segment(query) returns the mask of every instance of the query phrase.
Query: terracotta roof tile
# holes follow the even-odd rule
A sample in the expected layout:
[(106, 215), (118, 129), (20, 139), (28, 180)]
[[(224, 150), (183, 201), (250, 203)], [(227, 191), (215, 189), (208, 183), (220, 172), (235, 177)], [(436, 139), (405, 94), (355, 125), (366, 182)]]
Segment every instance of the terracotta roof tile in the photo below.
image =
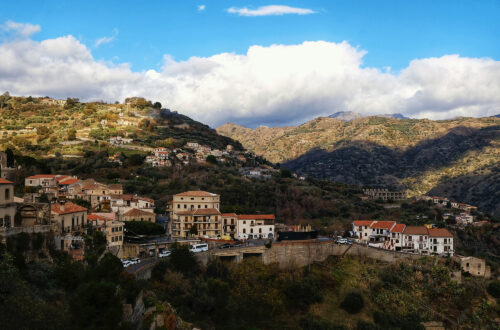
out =
[(58, 203), (54, 204), (51, 204), (51, 212), (59, 215), (80, 212), (85, 212), (88, 210), (87, 209), (81, 206), (74, 204), (70, 202), (66, 202), (64, 205), (64, 210), (62, 210), (62, 204)]
[(220, 215), (225, 216), (232, 216), (236, 217), (237, 216), (236, 213), (223, 213)]
[(238, 220), (275, 220), (275, 215), (273, 214), (266, 214), (250, 215), (246, 214), (248, 215), (238, 215)]
[(125, 216), (150, 216), (155, 214), (151, 212), (148, 212), (134, 208), (133, 208), (128, 211), (122, 214)]
[(373, 220), (357, 220), (353, 221), (354, 225), (357, 226), (371, 226), (371, 225), (373, 222)]
[(175, 195), (175, 196), (192, 197), (214, 197), (219, 195), (211, 193), (210, 192), (202, 191), (187, 191)]
[(0, 184), (14, 184), (14, 183), (5, 179), (1, 178), (0, 179)]
[(59, 181), (59, 184), (64, 185), (69, 185), (73, 184), (80, 181), (78, 180), (80, 179), (72, 178), (67, 178), (69, 179), (65, 179), (61, 181)]
[(407, 226), (404, 230), (403, 234), (414, 235), (428, 235), (428, 229), (424, 226)]
[(37, 174), (39, 175), (35, 175), (27, 177), (25, 178), (27, 179), (33, 179), (50, 178), (54, 178), (58, 175), (52, 174)]
[(428, 229), (429, 235), (431, 237), (453, 237), (453, 236), (447, 229), (443, 228), (435, 228), (431, 229)]
[(404, 224), (396, 224), (390, 231), (390, 232), (397, 233), (402, 233), (404, 230), (406, 225)]
[(176, 214), (181, 215), (220, 215), (220, 211), (216, 209), (212, 208), (203, 209), (199, 208), (201, 209), (197, 209), (185, 211), (176, 212)]
[(371, 228), (378, 229), (384, 229), (389, 230), (395, 225), (395, 221), (375, 221), (371, 226)]

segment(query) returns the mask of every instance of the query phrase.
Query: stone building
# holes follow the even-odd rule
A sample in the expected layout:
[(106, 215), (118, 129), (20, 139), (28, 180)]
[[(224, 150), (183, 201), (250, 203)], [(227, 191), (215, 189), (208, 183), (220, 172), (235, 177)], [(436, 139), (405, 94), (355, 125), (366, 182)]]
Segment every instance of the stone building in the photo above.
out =
[(237, 229), (238, 231), (237, 238), (242, 239), (274, 239), (274, 228), (275, 216), (272, 214), (263, 214), (261, 215), (238, 215), (238, 222)]
[(487, 279), (491, 277), (491, 268), (486, 265), (486, 260), (470, 256), (466, 257), (464, 256), (457, 256), (453, 259), (460, 264), (461, 269), (465, 272), (467, 272), (471, 275), (477, 277), (483, 277)]
[(407, 192), (406, 190), (400, 191), (390, 191), (387, 189), (364, 189), (363, 191), (366, 196), (370, 199), (374, 199), (374, 200), (378, 199), (387, 200), (404, 200), (408, 198)]

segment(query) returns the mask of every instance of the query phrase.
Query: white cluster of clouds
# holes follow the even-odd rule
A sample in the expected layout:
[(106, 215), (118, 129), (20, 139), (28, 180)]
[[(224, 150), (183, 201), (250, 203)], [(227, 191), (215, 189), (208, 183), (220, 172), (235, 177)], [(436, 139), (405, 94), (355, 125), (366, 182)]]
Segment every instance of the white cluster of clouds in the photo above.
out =
[(15, 22), (8, 20), (2, 25), (0, 25), (0, 30), (1, 30), (5, 33), (13, 35), (13, 37), (17, 37), (26, 38), (40, 31), (41, 27), (38, 25), (36, 25), (28, 23), (21, 23)]
[(303, 15), (313, 14), (316, 13), (315, 11), (307, 8), (302, 8), (292, 7), (284, 5), (268, 5), (266, 6), (262, 6), (255, 9), (250, 9), (246, 7), (236, 8), (238, 7), (232, 7), (227, 10), (227, 12), (232, 14), (236, 14), (240, 16), (278, 16), (290, 14)]
[(362, 62), (366, 52), (345, 42), (339, 43), (321, 41), (307, 42), (295, 45), (250, 46), (246, 54), (222, 53), (207, 57), (193, 57), (185, 61), (176, 61), (167, 55), (160, 70), (133, 72), (128, 64), (115, 64), (94, 59), (89, 48), (72, 36), (36, 41), (29, 39), (10, 40), (0, 44), (0, 93), (7, 91), (14, 95), (52, 96), (57, 98), (78, 97), (84, 101), (101, 100), (113, 102), (131, 96), (143, 96), (213, 126), (230, 121), (251, 126), (297, 124), (321, 115), (326, 115), (339, 111), (352, 111), (368, 114), (401, 113), (407, 116), (419, 118), (442, 119), (457, 116), (487, 116), (500, 113), (500, 62), (487, 58), (470, 58), (453, 55), (413, 60), (408, 66), (396, 74), (364, 66)]
[(197, 6), (197, 10), (200, 12), (205, 10), (206, 8), (207, 7), (203, 4)]

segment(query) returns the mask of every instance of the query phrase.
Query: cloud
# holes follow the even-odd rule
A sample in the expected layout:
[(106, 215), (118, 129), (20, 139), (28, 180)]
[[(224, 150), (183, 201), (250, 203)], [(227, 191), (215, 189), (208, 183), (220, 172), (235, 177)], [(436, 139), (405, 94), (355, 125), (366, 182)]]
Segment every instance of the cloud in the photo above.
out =
[(113, 33), (112, 35), (108, 37), (104, 37), (97, 39), (94, 45), (95, 47), (99, 47), (100, 45), (107, 44), (113, 42), (116, 38), (119, 32), (117, 28), (113, 29)]
[(20, 23), (8, 20), (6, 23), (0, 26), (0, 29), (8, 33), (12, 34), (16, 37), (21, 37), (25, 38), (30, 36), (40, 31), (41, 29), (40, 25), (36, 25), (28, 23)]
[(363, 59), (367, 52), (345, 42), (337, 43), (322, 41), (306, 42), (294, 45), (251, 46), (245, 54), (222, 53), (207, 57), (193, 57), (183, 61), (175, 61), (171, 56), (165, 55), (161, 69), (134, 73), (127, 63), (118, 65), (94, 59), (90, 49), (71, 35), (40, 41), (21, 39), (0, 44), (0, 92), (7, 91), (14, 95), (48, 95), (58, 98), (77, 97), (83, 100), (123, 100), (127, 97), (140, 95), (215, 127), (230, 120), (248, 126), (294, 124), (342, 110), (371, 114), (398, 113), (417, 118), (443, 119), (458, 116), (487, 116), (500, 113), (500, 62), (489, 58), (471, 58), (454, 55), (413, 60), (399, 73), (363, 66)]
[(293, 7), (282, 5), (269, 5), (267, 6), (262, 6), (256, 9), (250, 9), (246, 7), (239, 8), (233, 7), (227, 9), (227, 13), (236, 14), (240, 16), (271, 16), (291, 14), (304, 15), (312, 14), (317, 13), (310, 9)]
[(200, 12), (205, 10), (206, 8), (206, 6), (202, 4), (203, 5), (198, 5), (197, 8), (199, 12), (200, 10)]

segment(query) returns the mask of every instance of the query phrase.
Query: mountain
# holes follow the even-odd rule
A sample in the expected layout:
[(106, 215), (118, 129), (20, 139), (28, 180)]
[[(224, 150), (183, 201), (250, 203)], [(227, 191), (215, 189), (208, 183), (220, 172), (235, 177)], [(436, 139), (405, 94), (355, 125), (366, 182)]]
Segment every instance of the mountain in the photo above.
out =
[(354, 119), (363, 117), (363, 115), (359, 113), (350, 111), (339, 111), (341, 112), (337, 112), (328, 116), (330, 118), (338, 119), (344, 121), (350, 121)]
[(500, 177), (500, 119), (492, 117), (484, 118), (461, 118), (453, 120), (434, 121), (426, 119), (399, 119), (380, 117), (367, 117), (344, 121), (332, 118), (321, 117), (295, 127), (259, 128), (253, 130), (229, 123), (217, 128), (218, 132), (241, 142), (243, 146), (273, 162), (280, 163), (302, 175), (318, 178), (324, 178), (339, 182), (378, 187), (400, 188), (407, 187), (412, 195), (428, 193), (440, 193), (456, 200), (476, 205), (486, 212), (500, 214)]
[[(365, 117), (369, 117), (369, 115), (364, 115), (360, 113), (349, 111), (340, 111), (328, 116), (328, 118), (332, 118), (337, 119), (344, 121), (350, 121), (359, 118)], [(373, 115), (375, 117), (396, 118), (394, 119), (410, 119), (399, 113), (395, 113), (393, 114), (389, 114)]]

